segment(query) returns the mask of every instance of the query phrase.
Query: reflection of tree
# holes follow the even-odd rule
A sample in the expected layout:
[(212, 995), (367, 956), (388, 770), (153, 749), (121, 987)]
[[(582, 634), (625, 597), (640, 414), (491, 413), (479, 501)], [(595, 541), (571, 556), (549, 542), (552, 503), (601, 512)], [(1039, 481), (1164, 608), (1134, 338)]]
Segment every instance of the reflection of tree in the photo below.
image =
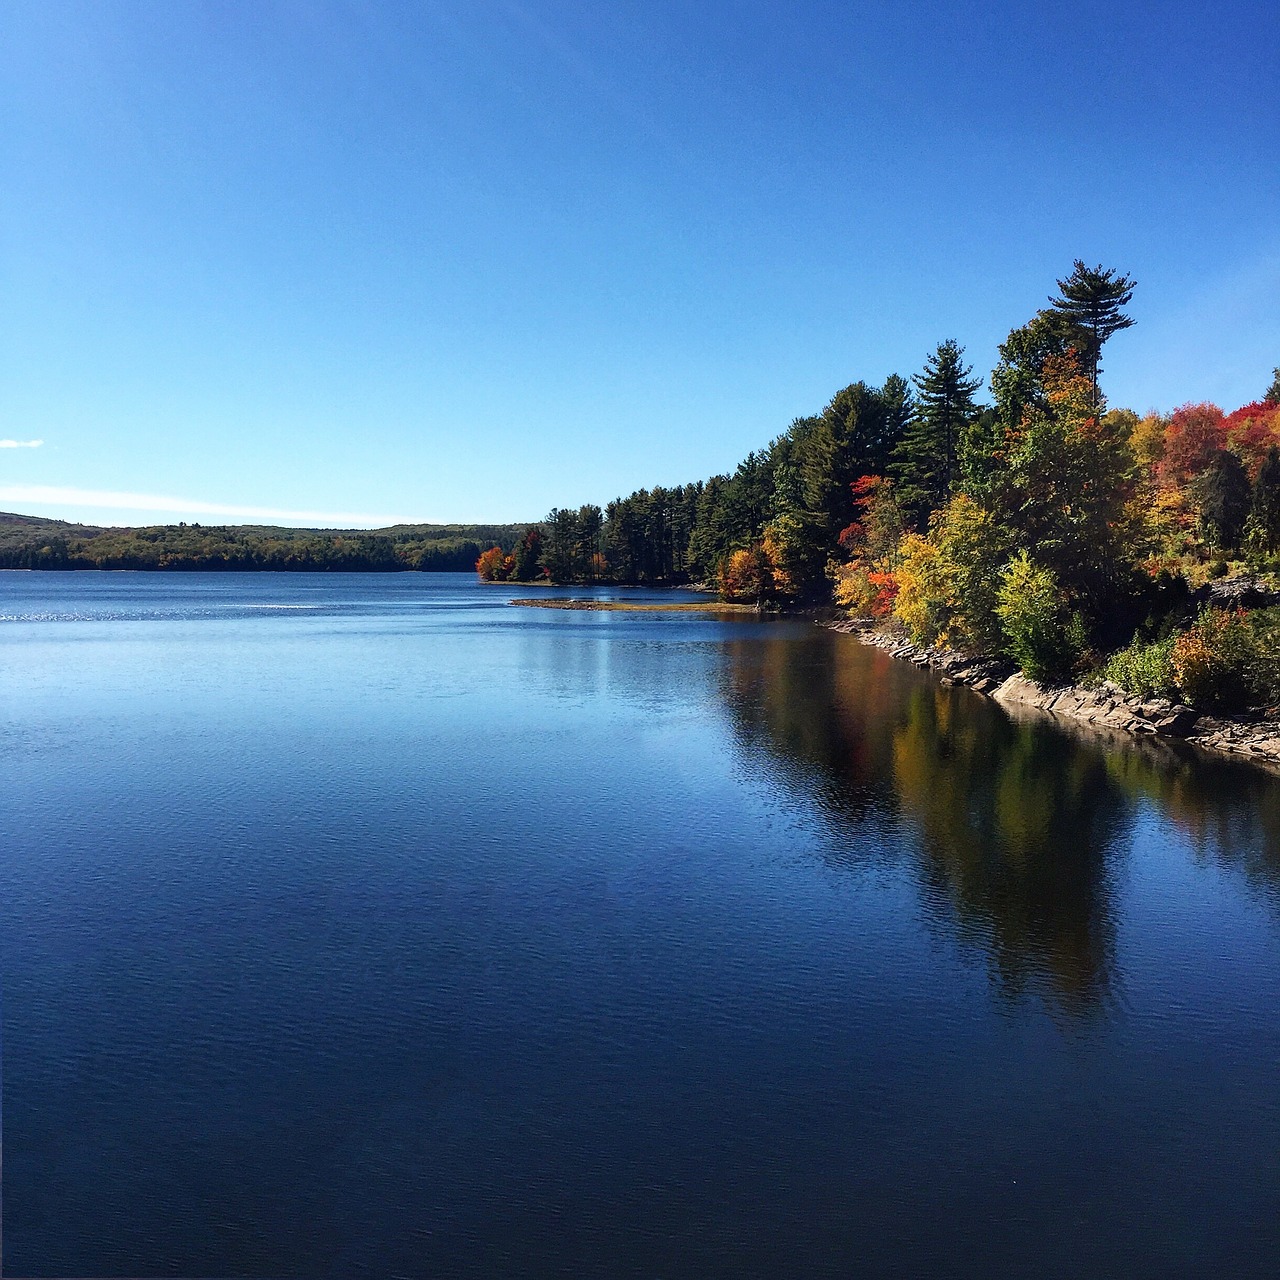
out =
[(1068, 1007), (1080, 1009), (1094, 1001), (1106, 986), (1113, 929), (1106, 876), (1107, 852), (1125, 825), (1125, 810), (1100, 753), (1079, 750), (1038, 726), (1012, 724), (982, 713), (989, 710), (961, 691), (926, 684), (911, 691), (892, 728), (894, 782), (905, 814), (918, 835), (925, 874), (937, 902), (943, 895), (967, 927), (977, 926), (1004, 988), (1016, 992), (1043, 975)]
[(738, 727), (757, 760), (768, 759), (777, 779), (802, 797), (838, 837), (828, 845), (832, 859), (855, 862), (895, 842), (914, 853), (931, 903), (956, 918), (962, 935), (985, 947), (1002, 989), (1012, 993), (1042, 985), (1067, 1010), (1084, 1011), (1107, 990), (1114, 931), (1109, 868), (1120, 841), (1149, 810), (1184, 829), (1206, 854), (1236, 865), (1280, 903), (1280, 782), (1261, 773), (1159, 742), (1128, 739), (1105, 743), (1083, 728), (1066, 734), (1037, 715), (1016, 721), (969, 691), (949, 688), (880, 652), (823, 631), (809, 637), (781, 627), (771, 636), (754, 635), (729, 644), (724, 693)]
[(1136, 804), (1152, 807), (1187, 832), (1202, 855), (1237, 869), (1276, 906), (1280, 909), (1280, 777), (1259, 767), (1160, 742), (1143, 740), (1107, 754), (1107, 767), (1118, 785)]
[[(724, 692), (737, 728), (753, 750), (767, 751), (777, 781), (798, 790), (821, 811), (844, 818), (844, 829), (873, 810), (893, 807), (893, 794), (888, 773), (887, 743), (880, 729), (896, 701), (891, 681), (857, 679), (846, 665), (832, 660), (828, 632), (796, 639), (794, 632), (769, 639), (755, 635), (728, 643)], [(856, 843), (849, 856), (857, 858)]]

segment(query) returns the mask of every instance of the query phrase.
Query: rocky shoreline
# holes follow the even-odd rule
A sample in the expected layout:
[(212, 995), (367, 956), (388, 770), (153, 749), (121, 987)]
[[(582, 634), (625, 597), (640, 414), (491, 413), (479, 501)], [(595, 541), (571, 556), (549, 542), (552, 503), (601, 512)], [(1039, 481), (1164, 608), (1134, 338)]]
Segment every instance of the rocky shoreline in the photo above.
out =
[(943, 683), (964, 685), (1001, 703), (1012, 713), (1026, 708), (1103, 731), (1120, 731), (1137, 737), (1171, 739), (1280, 771), (1280, 722), (1259, 716), (1223, 717), (1209, 715), (1162, 698), (1141, 698), (1105, 681), (1093, 686), (1045, 687), (1024, 677), (1012, 664), (986, 658), (972, 658), (954, 651), (918, 645), (865, 621), (827, 618), (819, 624), (838, 632), (855, 635), (863, 642), (887, 651), (891, 656), (938, 672)]

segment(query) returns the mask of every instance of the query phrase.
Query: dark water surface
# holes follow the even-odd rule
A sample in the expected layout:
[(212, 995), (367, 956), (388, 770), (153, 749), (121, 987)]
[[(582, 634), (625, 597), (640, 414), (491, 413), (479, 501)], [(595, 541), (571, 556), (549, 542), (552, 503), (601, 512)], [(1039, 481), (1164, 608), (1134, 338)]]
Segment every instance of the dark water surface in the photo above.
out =
[(1134, 742), (1105, 744), (1007, 714), (853, 641), (799, 622), (509, 609), (506, 592), (457, 575), (177, 575), (0, 573), (0, 848), (3, 966), (4, 1273), (8, 1275), (407, 1276), (1275, 1275), (1280, 1257), (1280, 783), (1257, 771)]

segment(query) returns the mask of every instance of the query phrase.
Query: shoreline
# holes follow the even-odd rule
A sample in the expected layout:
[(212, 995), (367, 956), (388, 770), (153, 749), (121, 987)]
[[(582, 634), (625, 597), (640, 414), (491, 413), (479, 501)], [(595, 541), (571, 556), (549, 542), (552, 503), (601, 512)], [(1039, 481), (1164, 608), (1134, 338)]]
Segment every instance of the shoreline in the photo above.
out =
[(818, 626), (855, 637), (861, 642), (886, 651), (892, 657), (935, 672), (943, 684), (965, 686), (999, 703), (1010, 715), (1033, 713), (1098, 732), (1123, 733), (1134, 739), (1184, 743), (1212, 754), (1250, 763), (1280, 773), (1280, 722), (1254, 717), (1216, 716), (1160, 697), (1142, 698), (1105, 681), (1095, 686), (1072, 685), (1043, 686), (1022, 675), (1012, 663), (989, 658), (970, 657), (951, 650), (925, 647), (879, 629), (875, 624), (854, 619), (815, 619)]

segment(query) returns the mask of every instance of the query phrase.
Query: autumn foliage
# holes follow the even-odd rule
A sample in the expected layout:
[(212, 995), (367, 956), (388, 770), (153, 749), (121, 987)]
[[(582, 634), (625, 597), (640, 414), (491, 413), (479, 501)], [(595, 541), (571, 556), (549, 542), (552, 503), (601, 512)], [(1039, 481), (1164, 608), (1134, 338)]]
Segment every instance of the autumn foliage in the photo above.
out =
[[(1109, 407), (1104, 391), (1104, 345), (1134, 323), (1126, 311), (1136, 285), (1128, 276), (1077, 260), (1054, 298), (1002, 342), (988, 384), (992, 403), (980, 403), (982, 384), (953, 338), (940, 343), (915, 377), (851, 383), (727, 473), (692, 484), (639, 490), (604, 507), (556, 508), (507, 555), (492, 547), (476, 567), (491, 581), (543, 575), (557, 582), (716, 583), (725, 599), (759, 605), (832, 601), (854, 614), (898, 625), (917, 641), (1013, 658), (1028, 672), (1058, 679), (1115, 657), (1117, 674), (1151, 688), (1175, 688), (1171, 665), (1176, 650), (1183, 677), (1206, 700), (1230, 698), (1213, 680), (1206, 656), (1231, 647), (1235, 624), (1194, 618), (1209, 594), (1206, 582), (1233, 574), (1280, 575), (1280, 371), (1264, 396), (1229, 413), (1211, 402), (1185, 403), (1167, 414)], [(1280, 672), (1277, 643), (1258, 641)]]
[(504, 581), (510, 577), (514, 564), (514, 557), (505, 553), (500, 546), (493, 546), (482, 553), (476, 563), (476, 570), (481, 579), (488, 581)]

